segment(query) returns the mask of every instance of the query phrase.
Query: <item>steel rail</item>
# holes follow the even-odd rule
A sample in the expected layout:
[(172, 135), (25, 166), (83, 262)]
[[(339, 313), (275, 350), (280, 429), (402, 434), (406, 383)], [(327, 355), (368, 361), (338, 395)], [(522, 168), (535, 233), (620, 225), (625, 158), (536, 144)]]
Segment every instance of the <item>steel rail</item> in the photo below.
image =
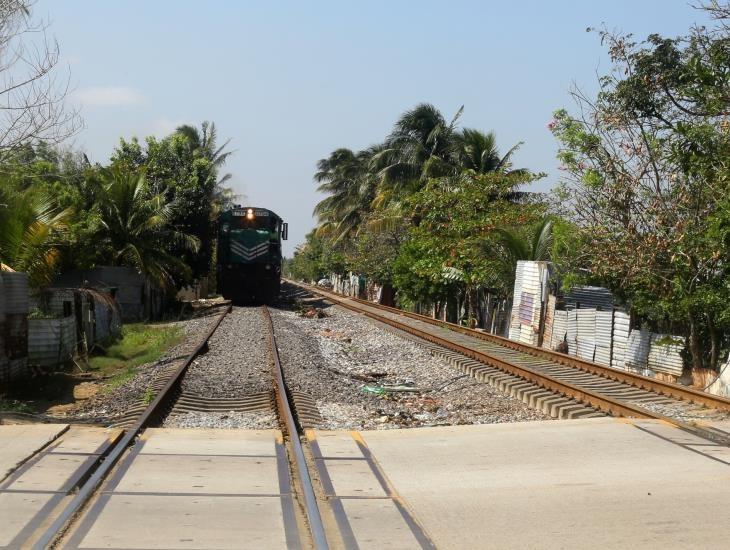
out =
[(218, 317), (211, 328), (191, 352), (180, 367), (173, 374), (164, 387), (141, 415), (134, 425), (124, 432), (123, 436), (107, 455), (105, 459), (81, 487), (78, 492), (36, 542), (33, 546), (34, 549), (41, 550), (50, 547), (52, 543), (62, 536), (70, 522), (92, 496), (99, 485), (139, 434), (152, 419), (156, 418), (171, 395), (173, 390), (197, 355), (206, 347), (209, 340), (224, 318), (231, 310), (230, 302), (226, 308)]
[[(501, 359), (477, 350), (440, 337), (382, 315), (365, 310), (362, 306), (373, 306), (373, 309), (391, 310), (400, 313), (404, 313), (397, 309), (349, 297), (345, 297), (304, 284), (287, 281), (333, 301), (341, 306), (369, 317), (403, 331), (491, 366), (524, 379), (546, 389), (571, 398), (615, 416), (662, 420), (692, 434), (726, 445), (730, 444), (730, 438), (711, 429), (690, 424), (649, 410), (558, 379), (539, 371)], [(423, 320), (420, 315), (415, 314), (417, 320)]]
[(730, 411), (730, 399), (706, 393), (699, 390), (621, 370), (596, 364), (573, 356), (515, 341), (499, 336), (418, 314), (352, 297), (345, 297), (301, 283), (287, 280), (291, 284), (302, 287), (324, 296), (330, 296), (334, 299), (347, 299), (367, 306), (407, 317), (441, 327), (525, 353), (593, 374), (655, 393), (725, 411)]
[[(688, 387), (601, 365), (559, 352), (519, 342), (452, 323), (435, 319), (422, 315), (379, 304), (374, 304), (377, 309), (382, 309), (445, 328), (535, 356), (543, 358), (574, 368), (609, 379), (627, 384), (656, 393), (722, 410), (730, 411), (730, 399), (710, 394)], [(374, 305), (358, 298), (350, 298), (355, 301), (367, 305)]]
[(276, 386), (276, 399), (281, 419), (282, 418), (291, 443), (294, 455), (294, 464), (303, 492), (304, 504), (310, 531), (315, 548), (325, 550), (329, 548), (311, 477), (307, 465), (299, 435), (299, 431), (292, 412), (290, 404), (291, 397), (288, 392), (285, 384), (275, 336), (273, 322), (267, 307), (263, 306), (262, 311), (269, 330), (269, 334), (272, 356), (274, 363), (274, 371)]

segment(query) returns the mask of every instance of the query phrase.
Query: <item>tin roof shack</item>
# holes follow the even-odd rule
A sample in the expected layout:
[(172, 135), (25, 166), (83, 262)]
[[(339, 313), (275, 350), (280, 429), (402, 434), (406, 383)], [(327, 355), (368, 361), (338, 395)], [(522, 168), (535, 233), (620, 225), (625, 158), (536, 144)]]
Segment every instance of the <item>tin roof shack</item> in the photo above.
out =
[(59, 316), (35, 309), (30, 314), (28, 320), (28, 364), (33, 367), (50, 368), (57, 368), (71, 363), (75, 352), (76, 330), (73, 315)]
[(7, 271), (3, 268), (0, 272), (0, 389), (10, 381), (27, 375), (28, 323), (28, 312), (29, 308), (28, 295), (28, 277), (26, 273)]
[(71, 271), (58, 276), (54, 282), (52, 287), (77, 288), (92, 288), (111, 295), (119, 305), (123, 322), (133, 322), (160, 318), (163, 310), (164, 291), (135, 269), (130, 267), (103, 266), (88, 270)]
[[(46, 288), (30, 297), (34, 315), (30, 318), (31, 331), (37, 337), (31, 338), (29, 350), (32, 365), (51, 366), (63, 363), (74, 352), (86, 356), (96, 345), (105, 346), (120, 336), (122, 325), (120, 307), (111, 296), (93, 289), (65, 288)], [(56, 363), (51, 360), (51, 350), (57, 350), (60, 358)], [(70, 332), (68, 325), (72, 325), (74, 338), (68, 342)], [(63, 323), (50, 323), (50, 319), (64, 319)]]

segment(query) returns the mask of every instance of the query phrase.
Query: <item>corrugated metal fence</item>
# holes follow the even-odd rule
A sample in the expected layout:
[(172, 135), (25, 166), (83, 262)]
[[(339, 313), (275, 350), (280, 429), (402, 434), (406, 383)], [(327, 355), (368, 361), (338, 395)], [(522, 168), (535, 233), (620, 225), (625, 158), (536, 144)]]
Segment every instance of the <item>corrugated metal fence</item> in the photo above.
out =
[(508, 335), (510, 339), (534, 345), (542, 338), (542, 347), (562, 351), (605, 366), (634, 371), (649, 376), (654, 376), (660, 373), (677, 377), (682, 376), (684, 337), (653, 333), (646, 328), (631, 328), (630, 315), (616, 306), (612, 293), (606, 288), (587, 286), (574, 288), (564, 296), (564, 309), (558, 309), (556, 296), (548, 295), (548, 283), (549, 271), (545, 266), (545, 262), (521, 262), (517, 264), (514, 293), (514, 303)]

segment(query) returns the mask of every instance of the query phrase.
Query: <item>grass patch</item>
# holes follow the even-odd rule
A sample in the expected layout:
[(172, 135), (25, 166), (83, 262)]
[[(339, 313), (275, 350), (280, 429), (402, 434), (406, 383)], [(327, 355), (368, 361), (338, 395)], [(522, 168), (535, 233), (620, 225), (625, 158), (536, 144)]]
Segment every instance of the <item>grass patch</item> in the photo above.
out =
[(90, 361), (90, 368), (105, 376), (111, 376), (108, 385), (108, 389), (119, 387), (134, 376), (138, 366), (158, 360), (168, 349), (181, 341), (182, 337), (182, 331), (180, 327), (140, 323), (124, 325), (122, 332), (122, 338), (107, 349), (105, 355), (92, 357)]
[(33, 414), (37, 412), (34, 408), (27, 404), (22, 401), (17, 400), (0, 398), (0, 411), (5, 412), (25, 413), (29, 414)]

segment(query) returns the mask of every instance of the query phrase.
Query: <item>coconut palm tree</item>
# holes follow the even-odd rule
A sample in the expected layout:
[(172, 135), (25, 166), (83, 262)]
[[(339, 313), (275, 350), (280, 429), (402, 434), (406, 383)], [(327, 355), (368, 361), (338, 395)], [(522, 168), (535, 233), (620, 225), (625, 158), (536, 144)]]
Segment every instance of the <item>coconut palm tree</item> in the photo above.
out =
[(450, 155), (453, 166), (459, 171), (471, 170), (480, 174), (494, 172), (505, 173), (524, 172), (525, 169), (512, 170), (511, 157), (524, 142), (516, 143), (504, 156), (499, 153), (494, 132), (485, 133), (475, 129), (465, 128), (453, 134), (452, 139), (453, 148)]
[(104, 173), (104, 190), (98, 205), (101, 228), (99, 236), (114, 250), (112, 261), (115, 265), (126, 265), (133, 266), (163, 286), (170, 286), (174, 281), (176, 273), (183, 273), (189, 270), (182, 259), (170, 252), (176, 247), (194, 251), (198, 250), (200, 242), (197, 238), (176, 230), (170, 226), (171, 208), (162, 194), (152, 194), (143, 173), (113, 169)]
[(374, 146), (356, 153), (346, 148), (337, 149), (328, 158), (320, 160), (314, 178), (320, 184), (317, 191), (330, 194), (316, 205), (314, 212), (319, 221), (317, 236), (329, 235), (335, 243), (357, 233), (370, 208), (370, 204), (374, 198), (377, 181), (370, 169), (373, 156), (378, 153), (382, 146)]
[(220, 169), (225, 163), (233, 151), (224, 151), (229, 144), (231, 140), (229, 139), (219, 146), (217, 144), (217, 130), (214, 122), (204, 121), (201, 125), (200, 131), (196, 127), (189, 125), (181, 125), (176, 129), (176, 133), (183, 135), (189, 140), (192, 149), (199, 152), (203, 156), (211, 162), (216, 169)]
[(59, 248), (62, 236), (73, 214), (73, 209), (59, 209), (53, 197), (32, 188), (21, 192), (12, 189), (6, 184), (0, 191), (0, 262), (5, 263), (15, 270), (27, 272), (32, 286), (41, 286), (49, 283), (53, 275), (60, 256)]
[(380, 181), (375, 206), (381, 206), (404, 195), (417, 191), (428, 178), (448, 175), (453, 172), (449, 160), (449, 153), (453, 147), (452, 142), (456, 125), (463, 110), (462, 106), (448, 124), (439, 110), (431, 104), (423, 103), (402, 114), (387, 139), (384, 146), (373, 159), (373, 167), (377, 172)]
[(549, 217), (545, 217), (536, 225), (526, 231), (515, 228), (505, 228), (497, 229), (497, 235), (496, 244), (498, 248), (496, 252), (501, 261), (502, 272), (496, 276), (504, 281), (507, 289), (514, 287), (514, 279), (517, 262), (521, 260), (532, 261), (547, 261), (551, 260), (553, 241), (553, 222)]
[[(222, 145), (218, 146), (217, 141), (217, 130), (214, 122), (204, 121), (201, 125), (201, 130), (191, 125), (181, 125), (176, 129), (176, 133), (184, 136), (189, 141), (191, 149), (210, 161), (217, 174), (234, 151), (225, 151), (226, 147), (230, 144), (230, 139), (226, 140)], [(232, 190), (223, 186), (232, 178), (232, 174), (226, 173), (218, 178), (216, 182), (216, 189), (215, 193), (216, 200), (223, 200), (227, 197), (232, 194)]]

